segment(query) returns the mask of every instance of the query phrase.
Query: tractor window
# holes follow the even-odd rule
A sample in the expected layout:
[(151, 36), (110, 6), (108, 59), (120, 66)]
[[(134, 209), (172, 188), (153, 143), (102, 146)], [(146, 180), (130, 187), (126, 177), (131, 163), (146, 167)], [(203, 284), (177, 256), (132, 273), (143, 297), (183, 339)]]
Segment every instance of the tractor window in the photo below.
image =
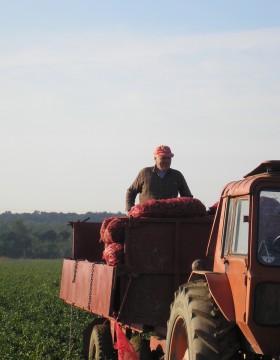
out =
[(224, 229), (223, 232), (223, 255), (228, 255), (229, 251), (229, 247), (231, 235), (232, 222), (233, 216), (234, 203), (234, 199), (232, 198), (228, 200), (227, 207), (227, 212)]
[(258, 243), (258, 257), (260, 262), (266, 265), (280, 265), (280, 189), (274, 189), (276, 190), (270, 189), (272, 190), (264, 190), (260, 192), (259, 207), (259, 220)]
[(249, 203), (247, 198), (243, 198), (241, 199), (237, 199), (236, 204), (234, 223), (233, 237), (232, 244), (232, 254), (241, 254), (245, 255), (248, 254), (248, 244), (249, 218)]

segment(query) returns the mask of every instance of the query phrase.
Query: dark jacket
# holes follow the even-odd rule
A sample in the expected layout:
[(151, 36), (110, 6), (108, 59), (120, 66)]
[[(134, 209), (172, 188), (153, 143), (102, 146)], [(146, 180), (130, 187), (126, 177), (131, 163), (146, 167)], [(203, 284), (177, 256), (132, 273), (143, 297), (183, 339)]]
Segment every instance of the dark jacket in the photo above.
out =
[(170, 168), (162, 179), (157, 172), (157, 166), (152, 167), (147, 167), (141, 170), (132, 185), (128, 189), (126, 195), (126, 210), (129, 211), (134, 204), (137, 194), (139, 194), (139, 203), (149, 200), (154, 199), (163, 199), (174, 198), (178, 197), (178, 192), (181, 197), (192, 197), (190, 190), (184, 177), (180, 171)]

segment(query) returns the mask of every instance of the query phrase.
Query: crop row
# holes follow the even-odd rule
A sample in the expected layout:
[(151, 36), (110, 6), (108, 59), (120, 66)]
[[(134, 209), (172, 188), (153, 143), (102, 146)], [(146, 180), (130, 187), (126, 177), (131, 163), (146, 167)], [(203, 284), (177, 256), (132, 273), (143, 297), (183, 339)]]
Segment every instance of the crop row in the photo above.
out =
[(0, 356), (1, 360), (13, 360), (18, 359), (25, 360), (83, 360), (83, 331), (93, 319), (92, 315), (76, 308), (72, 308), (59, 299), (60, 282), (62, 265), (62, 260), (20, 260), (0, 259)]

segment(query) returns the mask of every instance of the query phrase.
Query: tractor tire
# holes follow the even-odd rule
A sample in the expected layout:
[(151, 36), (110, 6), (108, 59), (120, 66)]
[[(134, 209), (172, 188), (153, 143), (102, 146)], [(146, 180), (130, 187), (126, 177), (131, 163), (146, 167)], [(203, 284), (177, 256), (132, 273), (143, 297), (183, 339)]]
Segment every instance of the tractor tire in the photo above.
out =
[(170, 318), (167, 324), (167, 332), (165, 356), (165, 360), (219, 360), (240, 359), (240, 354), (238, 354), (239, 347), (239, 343), (237, 339), (237, 328), (235, 324), (230, 324), (225, 318), (215, 303), (210, 294), (206, 281), (200, 280), (182, 286), (175, 294), (175, 299), (171, 306)]
[(107, 324), (103, 324), (99, 325), (95, 325), (93, 328), (90, 339), (88, 358), (90, 360), (111, 360), (115, 358), (115, 352), (114, 350), (110, 328)]

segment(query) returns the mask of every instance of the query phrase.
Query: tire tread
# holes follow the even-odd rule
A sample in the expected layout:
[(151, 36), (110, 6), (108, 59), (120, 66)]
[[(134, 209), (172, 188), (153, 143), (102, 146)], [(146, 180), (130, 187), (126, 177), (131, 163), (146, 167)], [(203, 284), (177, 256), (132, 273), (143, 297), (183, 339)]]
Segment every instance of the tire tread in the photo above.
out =
[[(175, 326), (177, 317), (183, 318), (186, 329), (188, 342), (190, 360), (226, 360), (233, 359), (239, 349), (240, 345), (237, 338), (237, 329), (235, 324), (232, 324), (227, 321), (211, 296), (206, 280), (202, 279), (185, 284), (174, 294), (174, 301), (171, 305), (170, 316), (167, 327), (167, 342), (165, 360), (176, 358), (176, 350), (171, 356), (169, 353), (173, 339), (171, 339), (174, 333), (173, 326)], [(172, 346), (175, 350), (176, 346)]]

